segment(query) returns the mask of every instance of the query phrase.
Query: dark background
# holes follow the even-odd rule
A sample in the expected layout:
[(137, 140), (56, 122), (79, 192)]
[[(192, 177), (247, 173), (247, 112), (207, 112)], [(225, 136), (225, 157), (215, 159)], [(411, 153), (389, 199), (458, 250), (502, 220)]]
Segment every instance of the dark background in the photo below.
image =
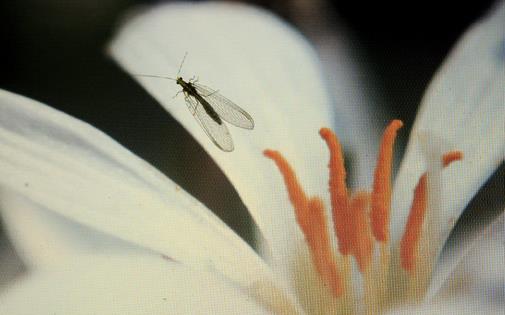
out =
[[(242, 204), (231, 186), (213, 162), (184, 129), (176, 122), (139, 86), (124, 73), (103, 53), (106, 42), (112, 36), (117, 22), (127, 9), (140, 4), (151, 4), (155, 1), (105, 0), (74, 1), (54, 0), (3, 1), (0, 5), (1, 76), (0, 87), (32, 98), (57, 108), (97, 127), (158, 168), (206, 204), (250, 241), (250, 222)], [(387, 3), (380, 1), (370, 4), (366, 2), (349, 0), (328, 2), (296, 0), (292, 1), (251, 1), (279, 14), (303, 30), (308, 29), (304, 23), (318, 24), (323, 15), (326, 20), (336, 19), (346, 29), (378, 85), (380, 102), (385, 111), (411, 125), (417, 108), (426, 86), (450, 49), (464, 31), (492, 5), (492, 1), (455, 2), (458, 5), (444, 6), (438, 1)]]

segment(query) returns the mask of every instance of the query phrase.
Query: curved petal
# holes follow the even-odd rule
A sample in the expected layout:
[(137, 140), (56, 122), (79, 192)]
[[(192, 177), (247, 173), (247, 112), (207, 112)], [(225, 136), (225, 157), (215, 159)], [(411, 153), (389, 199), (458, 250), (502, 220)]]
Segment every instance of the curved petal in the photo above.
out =
[[(318, 140), (317, 132), (321, 126), (332, 126), (333, 113), (314, 52), (304, 39), (287, 25), (270, 14), (255, 8), (235, 4), (205, 3), (201, 4), (172, 4), (156, 7), (129, 20), (110, 45), (109, 51), (116, 61), (139, 81), (199, 142), (222, 168), (251, 212), (263, 235), (269, 244), (274, 262), (282, 265), (299, 247), (299, 242), (302, 238), (280, 176), (272, 162), (262, 156), (262, 151), (267, 148), (280, 150), (293, 165), (308, 192), (327, 195), (327, 160), (324, 142)], [(139, 73), (156, 75), (175, 76), (185, 50), (189, 52), (180, 75), (186, 79), (197, 74), (202, 82), (214, 88), (246, 110), (255, 119), (255, 129), (251, 131), (230, 127), (235, 144), (235, 151), (230, 153), (223, 152), (213, 145), (188, 111), (182, 99), (171, 99), (179, 89), (173, 81), (134, 76)]]
[(351, 158), (352, 163), (348, 169), (352, 172), (347, 181), (350, 187), (363, 188), (371, 187), (373, 182), (373, 170), (376, 164), (376, 155), (371, 153), (378, 152), (380, 140), (384, 127), (381, 122), (387, 121), (386, 110), (377, 104), (377, 83), (371, 80), (372, 76), (367, 66), (356, 51), (346, 44), (354, 39), (345, 33), (345, 29), (333, 16), (330, 21), (319, 23), (314, 27), (310, 27), (311, 23), (306, 23), (309, 28), (308, 34), (312, 33), (311, 38), (319, 54), (322, 65), (328, 78), (328, 86), (335, 105), (335, 122), (332, 128), (342, 143), (346, 156)]
[[(6, 224), (10, 230), (22, 231), (14, 234), (13, 243), (31, 253), (23, 257), (33, 258), (28, 264), (36, 267), (38, 262), (47, 263), (44, 252), (55, 243), (54, 253), (59, 255), (62, 264), (67, 262), (63, 257), (74, 255), (80, 251), (91, 253), (89, 244), (101, 244), (96, 241), (76, 242), (80, 238), (100, 239), (112, 237), (119, 241), (109, 241), (104, 244), (132, 243), (128, 248), (135, 247), (156, 253), (160, 260), (173, 259), (196, 269), (215, 270), (244, 285), (250, 285), (256, 281), (270, 279), (270, 271), (252, 249), (201, 204), (148, 164), (93, 127), (39, 103), (5, 91), (0, 91), (0, 186), (5, 214)], [(27, 202), (10, 201), (5, 197), (11, 194), (20, 194)], [(85, 232), (63, 225), (70, 224), (86, 227)], [(36, 211), (46, 211), (52, 215), (45, 215)], [(59, 263), (55, 257), (50, 263)]]
[(76, 266), (65, 266), (64, 269), (37, 272), (20, 280), (0, 296), (0, 314), (73, 314), (208, 314), (271, 314), (266, 307), (255, 303), (254, 299), (239, 287), (213, 274), (197, 271), (177, 263), (165, 264), (155, 258), (137, 257), (115, 258), (104, 261), (90, 260)]
[(159, 252), (153, 250), (113, 236), (81, 224), (65, 216), (39, 205), (17, 193), (5, 191), (0, 194), (0, 203), (2, 211), (2, 218), (8, 223), (5, 227), (10, 237), (15, 241), (17, 254), (21, 257), (28, 269), (42, 269), (79, 262), (83, 256), (124, 254), (125, 255), (140, 254), (144, 255), (148, 254), (160, 257)]
[[(505, 255), (505, 249), (504, 245), (505, 235), (505, 214), (501, 214), (487, 229), (483, 228), (480, 229), (478, 235), (470, 235), (457, 241), (464, 243), (459, 245), (467, 249), (462, 253), (460, 251), (445, 254), (441, 259), (447, 260), (440, 264), (448, 267), (452, 271), (447, 279), (440, 277), (434, 278), (431, 286), (431, 290), (427, 295), (426, 301), (442, 302), (445, 299), (455, 296), (462, 295), (472, 296), (472, 300), (480, 300), (482, 304), (492, 305), (505, 311), (505, 274), (503, 262)], [(443, 272), (439, 272), (438, 275), (443, 275)], [(454, 264), (456, 268), (452, 267)]]
[(447, 259), (459, 263), (455, 269), (447, 268), (452, 271), (448, 279), (438, 277), (434, 279), (425, 301), (422, 305), (401, 308), (388, 314), (494, 314), (503, 314), (505, 307), (505, 302), (503, 298), (505, 293), (505, 276), (503, 264), (505, 253), (503, 242), (505, 235), (505, 215), (501, 215), (486, 231), (481, 231), (480, 236), (477, 240), (473, 239), (463, 239), (464, 244), (460, 245), (469, 250), (464, 253), (464, 257), (451, 257)]
[(505, 96), (503, 88), (505, 84), (505, 6), (502, 2), (488, 17), (475, 25), (464, 35), (431, 83), (423, 101), (411, 134), (411, 138), (395, 184), (393, 205), (392, 226), (393, 238), (398, 239), (401, 235), (411, 203), (413, 190), (420, 176), (427, 168), (426, 156), (422, 152), (419, 136), (423, 134), (429, 134), (439, 139), (442, 153), (452, 150), (462, 150), (464, 159), (443, 171), (439, 183), (442, 207), (438, 210), (441, 241), (445, 240), (462, 211), (487, 179), (499, 166), (504, 161), (505, 153)]
[(482, 301), (476, 300), (471, 296), (459, 296), (461, 297), (448, 299), (441, 302), (419, 305), (404, 306), (392, 311), (385, 313), (388, 315), (408, 315), (412, 314), (421, 315), (445, 314), (471, 315), (476, 314), (499, 315), (503, 315), (503, 309), (487, 303), (482, 303)]

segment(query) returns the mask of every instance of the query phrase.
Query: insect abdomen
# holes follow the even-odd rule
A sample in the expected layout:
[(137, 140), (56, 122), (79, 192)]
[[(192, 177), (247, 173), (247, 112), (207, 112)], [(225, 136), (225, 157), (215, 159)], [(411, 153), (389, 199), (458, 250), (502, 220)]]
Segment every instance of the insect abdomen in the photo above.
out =
[(220, 125), (222, 124), (222, 120), (220, 117), (213, 108), (209, 105), (207, 101), (206, 101), (200, 96), (198, 97), (201, 104), (204, 108), (206, 112), (214, 121)]

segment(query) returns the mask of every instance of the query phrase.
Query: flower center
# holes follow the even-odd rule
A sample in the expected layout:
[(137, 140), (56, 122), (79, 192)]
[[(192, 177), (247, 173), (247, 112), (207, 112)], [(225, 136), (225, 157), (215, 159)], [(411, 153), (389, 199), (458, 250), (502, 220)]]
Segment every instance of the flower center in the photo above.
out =
[[(312, 262), (321, 280), (331, 291), (334, 298), (343, 298), (352, 294), (351, 271), (351, 257), (353, 257), (364, 280), (364, 298), (368, 308), (383, 308), (376, 303), (384, 297), (384, 293), (387, 289), (386, 276), (390, 271), (390, 237), (389, 226), (390, 218), (393, 148), (397, 133), (403, 124), (400, 120), (393, 120), (386, 128), (383, 134), (374, 175), (373, 188), (371, 192), (360, 191), (350, 194), (346, 185), (346, 173), (340, 141), (329, 128), (322, 128), (319, 133), (328, 146), (330, 154), (329, 167), (329, 187), (333, 228), (338, 244), (339, 257), (333, 254), (327, 224), (324, 205), (318, 196), (307, 196), (297, 179), (296, 174), (287, 161), (278, 151), (265, 150), (264, 155), (274, 161), (283, 177), (290, 201), (294, 209), (298, 225), (303, 233), (311, 255)], [(414, 277), (419, 264), (419, 241), (422, 236), (423, 226), (427, 205), (427, 173), (420, 178), (414, 192), (414, 197), (403, 236), (400, 243), (400, 266), (409, 275)], [(452, 162), (462, 159), (462, 152), (454, 151), (446, 154), (442, 157), (443, 165), (447, 166)], [(374, 247), (377, 243), (379, 247), (378, 255), (374, 255)]]

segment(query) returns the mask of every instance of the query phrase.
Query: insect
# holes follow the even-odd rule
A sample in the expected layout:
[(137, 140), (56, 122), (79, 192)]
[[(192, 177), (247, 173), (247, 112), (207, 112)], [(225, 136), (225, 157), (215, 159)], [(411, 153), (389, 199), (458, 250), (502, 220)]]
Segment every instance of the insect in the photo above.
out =
[(183, 89), (176, 94), (176, 97), (181, 91), (184, 95), (186, 104), (189, 110), (198, 122), (207, 135), (217, 147), (226, 152), (230, 152), (234, 150), (234, 144), (225, 122), (244, 129), (254, 129), (254, 120), (249, 114), (233, 102), (221, 95), (218, 91), (197, 83), (195, 83), (199, 80), (193, 79), (186, 81), (179, 75), (187, 53), (186, 53), (182, 61), (177, 74), (176, 79), (162, 76), (137, 74), (137, 76), (159, 78), (173, 80)]

